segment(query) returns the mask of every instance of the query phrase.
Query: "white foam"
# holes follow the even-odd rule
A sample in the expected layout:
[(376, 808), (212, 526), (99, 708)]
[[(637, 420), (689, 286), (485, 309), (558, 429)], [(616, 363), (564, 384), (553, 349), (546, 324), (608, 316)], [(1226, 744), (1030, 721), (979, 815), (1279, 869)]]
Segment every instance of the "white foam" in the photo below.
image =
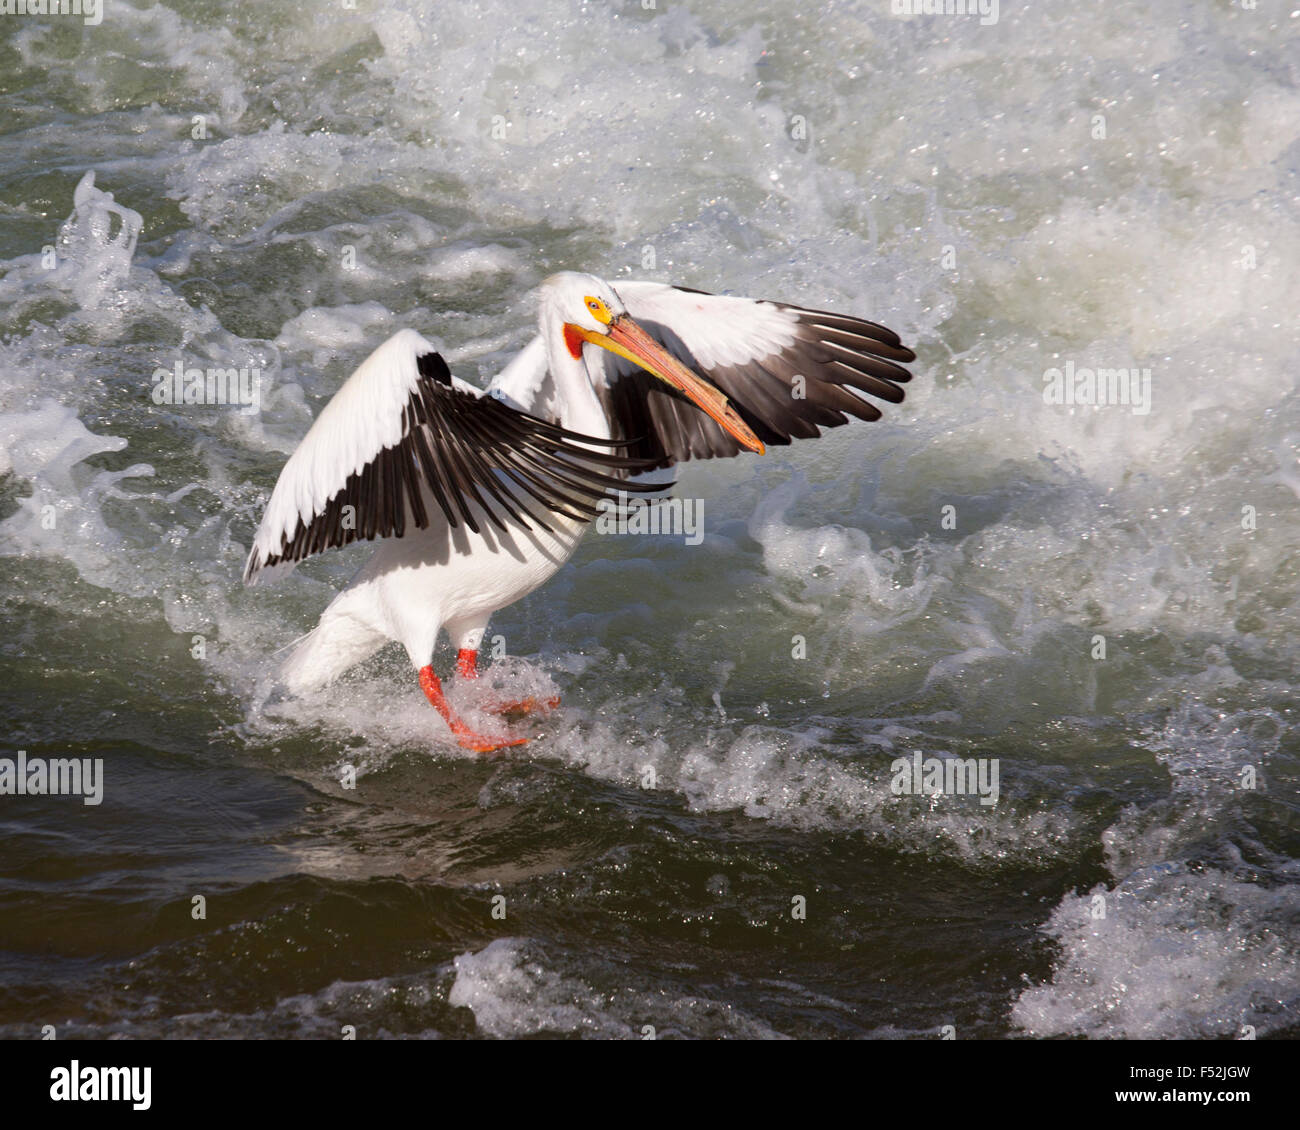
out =
[(781, 1038), (780, 1033), (738, 1008), (724, 1002), (661, 990), (650, 990), (626, 984), (626, 970), (609, 971), (613, 978), (609, 988), (597, 989), (578, 978), (564, 973), (538, 954), (536, 944), (524, 938), (500, 938), (476, 953), (461, 954), (454, 962), (456, 976), (446, 998), (451, 1005), (471, 1009), (478, 1028), (487, 1035), (505, 1039), (542, 1034), (562, 1034), (615, 1039), (674, 1038)]
[[(1030, 1034), (1040, 1036), (1082, 1035), (1094, 1038), (1153, 1039), (1240, 1039), (1251, 1031), (1261, 1037), (1290, 1023), (1300, 1002), (1300, 956), (1291, 926), (1300, 907), (1295, 885), (1272, 888), (1213, 869), (1197, 874), (1178, 864), (1161, 864), (1134, 873), (1113, 889), (1100, 886), (1087, 895), (1067, 896), (1052, 914), (1043, 931), (1062, 948), (1049, 983), (1022, 992), (1012, 1010), (1012, 1021)], [(1094, 918), (1096, 896), (1105, 897), (1105, 919)]]
[(1268, 766), (1286, 726), (1271, 709), (1222, 714), (1190, 702), (1146, 735), (1145, 744), (1171, 772), (1170, 797), (1147, 807), (1130, 806), (1104, 836), (1108, 865), (1117, 881), (1082, 895), (1067, 895), (1054, 910), (1043, 931), (1061, 947), (1049, 982), (1023, 991), (1012, 1008), (1012, 1021), (1034, 1035), (1081, 1035), (1110, 1038), (1240, 1038), (1252, 1029), (1259, 1037), (1290, 1023), (1300, 1002), (1300, 946), (1290, 925), (1300, 911), (1299, 872), (1294, 861), (1269, 856), (1258, 843), (1249, 843), (1257, 862), (1247, 864), (1238, 845), (1240, 810), (1258, 789), (1267, 789)]
[(447, 997), (450, 1005), (472, 1009), (478, 1027), (485, 1033), (502, 1039), (545, 1032), (580, 1034), (610, 1038), (633, 1038), (633, 1029), (609, 1013), (609, 1000), (578, 981), (569, 979), (525, 956), (518, 941), (500, 938), (478, 953), (468, 953), (455, 959), (456, 978)]

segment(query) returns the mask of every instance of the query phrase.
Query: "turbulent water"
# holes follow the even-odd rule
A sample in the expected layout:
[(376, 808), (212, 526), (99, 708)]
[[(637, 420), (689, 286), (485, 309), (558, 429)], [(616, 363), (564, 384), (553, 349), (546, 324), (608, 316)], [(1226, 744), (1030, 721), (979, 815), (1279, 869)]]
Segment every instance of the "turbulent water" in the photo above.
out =
[[(1002, 2), (994, 21), (975, 15), (895, 15), (889, 1), (675, 0), (156, 4), (111, 0), (101, 18), (0, 15), (0, 660), (5, 758), (103, 758), (104, 798), (0, 796), (0, 1034), (80, 1036), (378, 1036), (825, 1037), (1211, 1037), (1300, 1035), (1300, 827), (1297, 823), (1300, 523), (1298, 15), (1283, 4), (1098, 5)], [(334, 390), (376, 343), (404, 326), (428, 336), (462, 377), (484, 384), (533, 333), (536, 285), (562, 268), (668, 281), (868, 316), (895, 328), (919, 353), (906, 404), (810, 443), (682, 469), (677, 494), (704, 499), (705, 538), (591, 536), (553, 582), (494, 618), (505, 686), (556, 690), (564, 702), (525, 748), (481, 758), (453, 745), (394, 646), (318, 695), (290, 699), (274, 685), (280, 649), (307, 631), (368, 549), (324, 554), (275, 587), (243, 589), (241, 563), (279, 468)], [(915, 757), (997, 759), (1000, 795), (899, 795), (892, 763)], [(154, 374), (181, 366), (260, 369), (256, 405), (156, 403)], [(1136, 369), (1129, 404), (1090, 403), (1079, 370)]]

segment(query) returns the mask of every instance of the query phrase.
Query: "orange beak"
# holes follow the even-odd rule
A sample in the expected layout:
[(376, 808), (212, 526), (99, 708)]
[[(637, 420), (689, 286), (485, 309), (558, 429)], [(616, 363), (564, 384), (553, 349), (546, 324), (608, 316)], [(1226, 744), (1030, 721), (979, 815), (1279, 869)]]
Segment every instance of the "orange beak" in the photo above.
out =
[(746, 448), (760, 454), (766, 452), (763, 444), (717, 388), (702, 379), (665, 350), (626, 313), (610, 322), (608, 335), (589, 331), (570, 323), (565, 328), (580, 337), (629, 360), (683, 394)]

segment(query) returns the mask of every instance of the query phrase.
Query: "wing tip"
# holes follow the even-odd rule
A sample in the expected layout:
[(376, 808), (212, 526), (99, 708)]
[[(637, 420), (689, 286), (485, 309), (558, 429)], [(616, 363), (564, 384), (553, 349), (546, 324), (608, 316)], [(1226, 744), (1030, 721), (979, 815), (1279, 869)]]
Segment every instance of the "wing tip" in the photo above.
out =
[[(417, 369), (421, 377), (432, 380), (449, 387), (453, 384), (450, 370), (444, 358), (435, 350), (430, 350), (426, 352), (416, 354), (416, 361)], [(421, 343), (427, 347), (427, 342), (420, 338)]]
[(242, 575), (242, 582), (244, 586), (251, 587), (257, 584), (262, 566), (260, 549), (254, 547), (250, 552), (245, 563)]

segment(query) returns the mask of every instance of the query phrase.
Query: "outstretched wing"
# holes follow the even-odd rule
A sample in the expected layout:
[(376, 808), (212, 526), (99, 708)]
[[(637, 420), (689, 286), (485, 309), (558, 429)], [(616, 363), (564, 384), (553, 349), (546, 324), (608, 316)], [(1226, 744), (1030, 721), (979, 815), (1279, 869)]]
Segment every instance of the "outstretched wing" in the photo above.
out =
[(323, 550), (377, 537), (401, 537), (410, 528), (426, 529), (438, 509), (453, 529), (463, 523), (477, 534), (484, 515), (504, 533), (508, 519), (529, 530), (532, 522), (548, 531), (547, 510), (582, 522), (596, 516), (595, 503), (610, 489), (639, 489), (626, 481), (627, 473), (644, 469), (644, 461), (598, 450), (589, 446), (618, 447), (619, 443), (581, 435), (517, 410), (452, 377), (442, 358), (419, 333), (405, 329), (376, 349), (329, 402), (281, 472), (253, 542), (244, 573), (245, 583), (255, 583), (261, 570), (294, 563)]
[[(633, 319), (692, 370), (719, 388), (765, 445), (785, 445), (795, 438), (819, 437), (821, 428), (841, 426), (851, 417), (877, 421), (882, 412), (867, 396), (898, 404), (905, 398), (901, 385), (911, 378), (902, 365), (916, 358), (892, 330), (860, 318), (772, 302), (718, 295), (652, 282), (622, 282), (614, 287)], [(626, 454), (644, 459), (651, 467), (666, 467), (683, 460), (734, 456), (742, 450), (740, 444), (704, 413), (660, 381), (605, 350), (588, 350), (589, 364), (603, 366), (604, 380), (595, 385), (611, 421), (613, 438), (630, 440)]]

